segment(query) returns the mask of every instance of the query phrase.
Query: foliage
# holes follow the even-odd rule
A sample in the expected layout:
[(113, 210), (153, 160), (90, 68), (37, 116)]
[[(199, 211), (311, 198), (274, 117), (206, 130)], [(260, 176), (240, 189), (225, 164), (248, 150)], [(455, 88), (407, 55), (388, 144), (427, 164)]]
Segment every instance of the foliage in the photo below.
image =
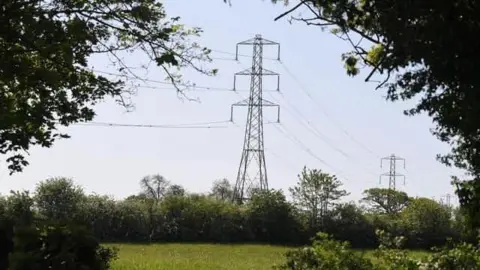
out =
[(341, 189), (342, 183), (334, 176), (316, 169), (311, 170), (304, 167), (301, 173), (298, 177), (299, 181), (297, 183), (290, 191), (295, 204), (299, 209), (304, 210), (309, 213), (310, 225), (311, 228), (316, 228), (317, 222), (320, 218), (324, 219), (329, 209), (340, 199), (348, 194), (346, 191)]
[(63, 178), (51, 178), (39, 183), (36, 188), (34, 198), (35, 205), (40, 215), (45, 219), (66, 222), (74, 220), (75, 216), (74, 216), (80, 209), (80, 205), (85, 196), (82, 188), (74, 185), (73, 181), (71, 179)]
[(116, 257), (116, 253), (115, 249), (102, 247), (91, 233), (83, 228), (74, 226), (43, 225), (41, 226), (20, 227), (15, 232), (13, 252), (9, 256), (9, 269), (14, 270), (20, 270), (29, 269), (33, 270), (54, 269), (82, 269), (101, 270), (110, 269), (110, 263)]
[[(60, 223), (53, 220), (46, 221), (43, 216), (39, 216), (34, 210), (38, 210), (29, 194), (25, 192), (12, 192), (11, 195), (0, 201), (1, 214), (0, 219), (0, 269), (89, 269), (96, 270), (109, 269), (110, 263), (115, 257), (115, 250), (100, 246), (93, 233), (82, 226), (64, 220)], [(39, 205), (48, 205), (53, 213), (59, 213), (66, 208), (77, 212), (81, 208), (71, 208), (65, 204), (76, 202), (73, 200), (67, 200), (58, 204), (49, 204), (43, 203)], [(54, 185), (60, 183), (70, 183), (63, 178), (63, 182), (50, 180), (40, 184), (40, 186), (63, 187), (62, 185)], [(36, 200), (45, 200), (49, 202), (53, 201), (46, 196), (35, 197)], [(61, 193), (59, 198), (69, 198), (63, 197)]]
[(155, 175), (147, 176), (141, 179), (140, 184), (142, 189), (142, 193), (147, 199), (151, 199), (156, 203), (157, 203), (165, 196), (170, 185), (170, 183), (162, 176), (158, 174)]
[(458, 244), (450, 243), (449, 245), (439, 248), (434, 248), (429, 256), (422, 259), (410, 256), (408, 251), (403, 248), (406, 241), (406, 237), (394, 237), (385, 231), (377, 230), (377, 235), (379, 239), (380, 245), (374, 252), (374, 257), (365, 257), (349, 249), (348, 243), (336, 240), (324, 233), (319, 233), (313, 243), (311, 247), (307, 247), (289, 251), (286, 254), (285, 262), (281, 265), (274, 268), (279, 269), (315, 269), (352, 270), (361, 269), (384, 270), (442, 270), (461, 269), (470, 270), (479, 269), (480, 265), (480, 249), (471, 244), (463, 243)]
[[(84, 195), (81, 188), (68, 179), (62, 178), (52, 178), (38, 184), (34, 197), (25, 192), (15, 192), (0, 198), (0, 254), (4, 263), (13, 249), (12, 239), (19, 228), (26, 232), (36, 227), (50, 233), (46, 221), (58, 219), (51, 235), (57, 235), (64, 232), (67, 236), (84, 226), (101, 242), (148, 242), (152, 243), (171, 242), (238, 243), (264, 243), (298, 245), (303, 245), (319, 231), (327, 232), (333, 239), (349, 242), (355, 248), (374, 248), (379, 244), (374, 230), (381, 229), (393, 235), (403, 235), (407, 237), (406, 248), (426, 248), (443, 243), (447, 237), (452, 236), (454, 240), (466, 239), (460, 237), (464, 219), (450, 220), (450, 210), (427, 199), (415, 199), (395, 217), (367, 212), (353, 203), (332, 204), (322, 226), (313, 229), (309, 227), (307, 221), (309, 216), (289, 202), (281, 191), (257, 191), (249, 202), (241, 205), (235, 204), (230, 200), (221, 197), (200, 194), (168, 195), (168, 191), (174, 184), (163, 185), (163, 179), (160, 186), (167, 196), (150, 197), (144, 192), (119, 200), (95, 194)], [(36, 249), (31, 255), (40, 254)]]
[(423, 263), (424, 269), (428, 270), (443, 269), (467, 269), (469, 270), (480, 269), (480, 249), (472, 244), (460, 243), (461, 244), (453, 245), (451, 244), (441, 248), (435, 248), (433, 254)]
[(362, 201), (368, 204), (372, 212), (378, 213), (393, 214), (397, 214), (403, 210), (407, 205), (409, 201), (409, 197), (405, 192), (394, 190), (382, 188), (371, 188), (364, 191)]
[(182, 186), (178, 185), (172, 185), (168, 187), (166, 191), (165, 196), (184, 196), (186, 192), (184, 188)]
[(211, 196), (221, 200), (232, 200), (233, 198), (233, 191), (234, 193), (233, 187), (230, 182), (226, 179), (222, 179), (220, 180), (216, 180), (213, 184), (211, 191)]
[(451, 236), (452, 221), (450, 211), (438, 203), (428, 198), (415, 198), (401, 214), (403, 226), (408, 235), (409, 239), (415, 239), (417, 245), (421, 247), (426, 247), (437, 246), (445, 244), (447, 239)]
[(73, 123), (92, 120), (95, 114), (93, 106), (108, 97), (114, 97), (119, 103), (128, 108), (132, 105), (129, 100), (130, 95), (134, 93), (134, 89), (126, 87), (125, 80), (113, 80), (97, 74), (91, 70), (87, 63), (91, 56), (104, 55), (111, 59), (116, 68), (126, 77), (137, 78), (130, 65), (122, 60), (122, 53), (141, 52), (165, 72), (168, 80), (176, 86), (179, 91), (182, 80), (176, 70), (187, 67), (210, 76), (217, 71), (203, 68), (201, 62), (210, 61), (208, 49), (201, 47), (190, 38), (201, 34), (201, 29), (195, 28), (190, 29), (179, 23), (179, 17), (167, 18), (163, 5), (156, 0), (48, 0), (24, 1), (2, 0), (0, 19), (1, 30), (0, 43), (0, 141), (0, 153), (6, 155), (11, 173), (21, 171), (28, 163), (24, 155), (33, 144), (50, 148), (56, 139), (69, 137), (57, 130), (57, 125), (67, 126)]
[(307, 247), (289, 251), (285, 255), (286, 259), (285, 263), (276, 267), (276, 269), (291, 270), (347, 270), (351, 269), (364, 270), (373, 270), (374, 266), (371, 261), (356, 253), (350, 249), (348, 243), (344, 242), (340, 242), (333, 239), (325, 233), (318, 233), (313, 242), (312, 247)]
[(254, 193), (247, 209), (248, 221), (253, 234), (255, 235), (257, 240), (264, 242), (277, 243), (285, 244), (294, 242), (294, 239), (298, 238), (298, 230), (300, 226), (298, 222), (295, 218), (293, 207), (287, 202), (284, 194), (280, 191), (271, 190), (269, 191), (258, 191)]
[(414, 259), (409, 256), (407, 251), (402, 249), (407, 239), (403, 237), (393, 237), (388, 233), (377, 229), (376, 233), (379, 239), (380, 244), (378, 248), (375, 252), (377, 257), (380, 262), (378, 268), (384, 270), (415, 270), (419, 269), (420, 263), (419, 261)]
[(375, 224), (368, 219), (368, 218), (359, 207), (352, 203), (345, 204), (341, 204), (336, 207), (329, 216), (322, 229), (327, 232), (337, 240), (349, 242), (353, 248), (374, 248), (378, 246), (377, 239), (375, 232)]
[(167, 197), (160, 207), (159, 211), (164, 218), (162, 231), (164, 236), (161, 238), (171, 241), (198, 241), (207, 242), (211, 241), (216, 242), (235, 242), (249, 240), (250, 231), (248, 230), (246, 213), (240, 210), (237, 206), (210, 198), (206, 196), (187, 196), (183, 197)]
[(452, 146), (451, 153), (438, 157), (442, 162), (466, 170), (472, 177), (466, 181), (456, 181), (457, 193), (463, 206), (469, 209), (470, 223), (475, 227), (480, 227), (480, 214), (477, 210), (480, 204), (480, 123), (477, 118), (480, 113), (480, 96), (478, 90), (480, 83), (475, 64), (478, 57), (476, 50), (480, 41), (472, 41), (471, 37), (480, 34), (477, 12), (480, 7), (478, 2), (455, 0), (446, 2), (432, 1), (370, 0), (355, 1), (351, 0), (304, 0), (277, 18), (285, 16), (301, 6), (309, 9), (309, 14), (299, 18), (291, 18), (309, 25), (319, 26), (323, 29), (330, 28), (332, 33), (346, 41), (353, 49), (343, 54), (347, 74), (353, 76), (359, 74), (360, 67), (365, 66), (370, 71), (365, 80), (370, 82), (375, 74), (383, 75), (382, 81), (377, 88), (384, 88), (387, 92), (387, 99), (391, 101), (410, 100), (417, 102), (415, 107), (404, 112), (407, 116), (425, 113), (431, 116), (436, 126), (432, 132), (440, 140)]

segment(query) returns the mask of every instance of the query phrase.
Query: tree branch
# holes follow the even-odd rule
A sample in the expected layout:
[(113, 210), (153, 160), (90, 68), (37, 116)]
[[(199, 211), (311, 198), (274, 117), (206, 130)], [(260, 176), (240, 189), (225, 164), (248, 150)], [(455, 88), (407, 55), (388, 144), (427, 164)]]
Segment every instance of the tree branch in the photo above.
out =
[(274, 21), (276, 21), (291, 13), (297, 9), (307, 1), (300, 1), (298, 4), (291, 9), (281, 14), (274, 19)]

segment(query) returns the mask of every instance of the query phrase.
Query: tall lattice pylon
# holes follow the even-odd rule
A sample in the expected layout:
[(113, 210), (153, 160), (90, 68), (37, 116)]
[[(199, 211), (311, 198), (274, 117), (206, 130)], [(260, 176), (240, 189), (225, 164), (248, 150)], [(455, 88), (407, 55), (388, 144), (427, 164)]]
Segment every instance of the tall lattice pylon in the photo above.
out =
[(238, 57), (239, 46), (244, 45), (253, 46), (252, 64), (250, 68), (235, 74), (234, 79), (234, 92), (236, 89), (236, 84), (237, 76), (250, 76), (250, 92), (248, 98), (232, 105), (231, 110), (231, 119), (233, 122), (233, 109), (237, 106), (247, 106), (248, 108), (243, 148), (236, 182), (234, 190), (233, 200), (238, 203), (242, 203), (250, 198), (252, 191), (256, 189), (263, 190), (268, 190), (268, 182), (264, 148), (263, 119), (263, 107), (277, 107), (277, 121), (280, 121), (280, 106), (264, 99), (262, 94), (263, 80), (263, 76), (277, 76), (277, 89), (279, 92), (279, 74), (263, 68), (263, 50), (265, 45), (273, 45), (278, 47), (278, 60), (280, 60), (280, 47), (279, 43), (267, 40), (261, 37), (261, 35), (257, 35), (252, 39), (237, 43), (236, 54), (237, 61)]

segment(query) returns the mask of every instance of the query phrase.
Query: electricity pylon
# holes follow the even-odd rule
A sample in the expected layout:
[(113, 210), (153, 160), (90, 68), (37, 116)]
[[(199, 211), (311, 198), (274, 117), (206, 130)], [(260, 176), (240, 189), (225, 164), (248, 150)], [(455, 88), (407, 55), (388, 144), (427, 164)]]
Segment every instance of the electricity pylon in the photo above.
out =
[(389, 157), (385, 157), (381, 159), (381, 166), (379, 167), (383, 168), (383, 161), (388, 159), (389, 163), (389, 172), (381, 174), (380, 177), (380, 184), (383, 176), (388, 176), (389, 180), (389, 189), (391, 190), (395, 190), (396, 188), (396, 180), (398, 177), (402, 177), (404, 181), (404, 185), (405, 183), (405, 175), (401, 174), (398, 174), (396, 171), (397, 166), (396, 165), (397, 161), (399, 161), (403, 162), (403, 166), (405, 169), (405, 159), (401, 157), (396, 156), (392, 153)]
[(381, 174), (380, 177), (380, 184), (383, 176), (388, 176), (389, 182), (388, 188), (387, 203), (387, 204), (390, 208), (395, 202), (392, 202), (391, 196), (396, 189), (396, 185), (397, 183), (396, 181), (398, 177), (402, 177), (404, 181), (404, 185), (405, 183), (405, 175), (397, 173), (396, 168), (397, 170), (397, 161), (399, 161), (403, 162), (403, 166), (405, 170), (405, 159), (401, 157), (396, 156), (392, 153), (389, 157), (385, 157), (381, 159), (381, 169), (383, 166), (383, 161), (388, 159), (389, 163), (389, 172)]
[(251, 67), (234, 75), (234, 92), (236, 89), (236, 80), (237, 76), (250, 76), (250, 92), (248, 98), (232, 105), (231, 110), (231, 119), (233, 122), (233, 109), (237, 106), (244, 106), (248, 107), (247, 118), (242, 154), (233, 195), (233, 200), (238, 203), (242, 203), (249, 199), (253, 190), (268, 190), (268, 182), (264, 148), (263, 119), (263, 107), (277, 107), (277, 121), (280, 122), (280, 106), (263, 98), (262, 88), (263, 84), (263, 76), (277, 76), (277, 89), (279, 92), (279, 74), (263, 68), (263, 47), (267, 45), (273, 45), (278, 47), (278, 56), (277, 60), (280, 60), (280, 44), (260, 37), (262, 36), (257, 34), (254, 38), (238, 43), (236, 47), (236, 60), (238, 60), (238, 52), (239, 46), (244, 45), (253, 46), (252, 64)]

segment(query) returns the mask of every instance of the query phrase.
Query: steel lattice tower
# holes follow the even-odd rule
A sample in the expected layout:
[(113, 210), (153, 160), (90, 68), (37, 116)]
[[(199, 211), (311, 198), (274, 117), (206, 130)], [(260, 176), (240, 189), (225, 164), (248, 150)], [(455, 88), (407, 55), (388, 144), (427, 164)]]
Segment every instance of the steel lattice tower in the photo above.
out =
[(388, 195), (387, 202), (388, 206), (391, 202), (390, 198), (391, 192), (392, 191), (396, 190), (396, 180), (398, 177), (402, 177), (404, 181), (404, 185), (405, 183), (405, 175), (397, 173), (396, 169), (397, 167), (396, 163), (399, 161), (403, 162), (403, 166), (405, 170), (405, 159), (401, 157), (399, 157), (393, 154), (392, 153), (389, 157), (385, 157), (381, 159), (381, 169), (383, 166), (383, 161), (388, 159), (389, 163), (389, 172), (381, 174), (380, 177), (380, 184), (383, 176), (388, 176), (389, 181), (389, 185), (388, 190), (390, 191)]
[(233, 122), (233, 110), (235, 106), (244, 106), (248, 107), (247, 117), (242, 154), (234, 190), (233, 200), (239, 204), (250, 198), (251, 193), (253, 189), (268, 190), (268, 182), (264, 148), (263, 119), (263, 107), (277, 107), (277, 120), (279, 123), (280, 109), (279, 105), (273, 103), (267, 100), (263, 99), (262, 91), (263, 85), (263, 76), (277, 76), (277, 90), (279, 90), (279, 74), (263, 68), (263, 47), (266, 45), (275, 45), (278, 49), (278, 60), (280, 60), (280, 46), (278, 43), (264, 39), (260, 35), (256, 35), (254, 38), (238, 43), (236, 49), (236, 58), (238, 61), (238, 50), (240, 45), (246, 45), (253, 46), (252, 64), (250, 68), (235, 74), (234, 79), (234, 92), (236, 89), (236, 82), (237, 76), (250, 76), (250, 92), (248, 98), (232, 105), (231, 110), (231, 119)]

